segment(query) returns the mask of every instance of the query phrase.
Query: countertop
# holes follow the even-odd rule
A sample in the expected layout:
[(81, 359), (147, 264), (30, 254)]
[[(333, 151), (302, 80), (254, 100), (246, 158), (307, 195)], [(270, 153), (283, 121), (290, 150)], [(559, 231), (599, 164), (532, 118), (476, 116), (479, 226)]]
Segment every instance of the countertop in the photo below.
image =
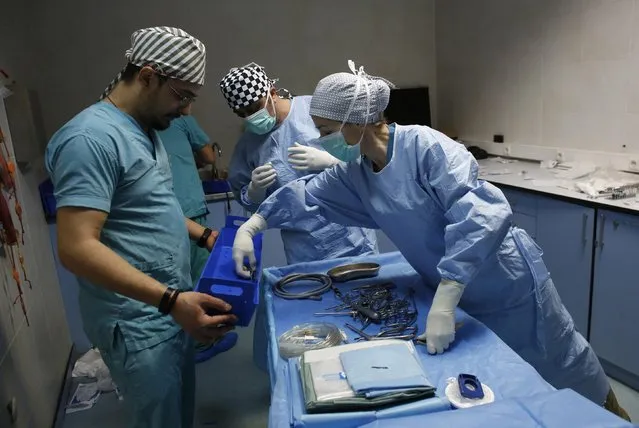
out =
[[(571, 176), (579, 175), (579, 170), (583, 171), (589, 169), (583, 165), (575, 165), (572, 170), (561, 170), (557, 168), (550, 169), (542, 168), (540, 162), (493, 158), (478, 161), (480, 168), (479, 177), (496, 185), (501, 185), (524, 190), (571, 200), (587, 205), (639, 213), (639, 198), (635, 197), (618, 200), (613, 200), (602, 197), (593, 198), (575, 189), (575, 182), (585, 179), (571, 179)], [(615, 172), (615, 178), (619, 179), (626, 183), (639, 182), (639, 175), (625, 172)]]
[[(576, 165), (570, 170), (542, 168), (540, 162), (495, 158), (491, 158), (478, 161), (480, 169), (480, 178), (499, 186), (501, 185), (554, 197), (565, 199), (585, 205), (631, 212), (639, 215), (639, 197), (617, 200), (613, 200), (602, 197), (593, 198), (575, 189), (575, 182), (585, 180), (581, 179), (572, 180), (571, 176), (579, 175), (579, 171), (586, 169), (584, 165)], [(230, 192), (204, 195), (207, 202), (215, 202), (234, 199), (234, 194)], [(628, 183), (639, 182), (639, 174), (616, 172), (614, 178)]]

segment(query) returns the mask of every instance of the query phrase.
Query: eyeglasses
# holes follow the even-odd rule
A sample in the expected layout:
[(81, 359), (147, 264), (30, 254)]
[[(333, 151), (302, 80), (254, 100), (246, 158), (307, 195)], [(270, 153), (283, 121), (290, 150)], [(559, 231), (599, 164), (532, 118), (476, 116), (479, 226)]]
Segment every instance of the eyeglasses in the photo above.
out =
[(194, 96), (190, 96), (182, 94), (181, 92), (174, 88), (171, 84), (167, 82), (167, 86), (171, 89), (179, 100), (180, 104), (181, 107), (185, 107), (194, 102), (195, 102), (196, 98)]

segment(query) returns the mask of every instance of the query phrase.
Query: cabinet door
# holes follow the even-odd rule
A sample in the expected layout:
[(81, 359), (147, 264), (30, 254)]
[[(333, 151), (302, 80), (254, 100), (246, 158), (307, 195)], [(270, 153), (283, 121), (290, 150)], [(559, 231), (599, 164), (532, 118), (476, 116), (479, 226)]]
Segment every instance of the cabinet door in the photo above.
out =
[(537, 227), (538, 223), (537, 216), (537, 202), (539, 197), (533, 194), (515, 190), (503, 188), (500, 188), (504, 194), (511, 207), (513, 214), (512, 220), (514, 225), (524, 230), (535, 240), (537, 236)]
[(537, 236), (537, 242), (544, 252), (544, 259), (562, 301), (573, 318), (578, 331), (587, 338), (590, 313), (591, 275), (593, 245), (595, 210), (575, 204), (556, 200), (538, 195)]
[(639, 282), (637, 268), (639, 264), (639, 217), (599, 209), (597, 229), (591, 331), (591, 343), (599, 356), (609, 362), (639, 377), (639, 336), (636, 331), (639, 324), (639, 312), (637, 308), (639, 301)]

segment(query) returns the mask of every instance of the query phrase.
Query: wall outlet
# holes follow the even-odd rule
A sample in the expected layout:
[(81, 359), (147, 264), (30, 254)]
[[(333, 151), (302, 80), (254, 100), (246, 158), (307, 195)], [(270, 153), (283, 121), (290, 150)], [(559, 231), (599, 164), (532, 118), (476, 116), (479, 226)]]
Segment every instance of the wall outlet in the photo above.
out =
[(639, 170), (639, 168), (637, 160), (633, 159), (629, 161), (629, 169), (633, 171), (635, 171)]
[(505, 156), (510, 156), (511, 154), (511, 149), (509, 145), (507, 145), (506, 147), (505, 145), (503, 152)]
[(556, 161), (559, 163), (561, 163), (565, 161), (564, 153), (562, 151), (558, 151), (556, 155)]

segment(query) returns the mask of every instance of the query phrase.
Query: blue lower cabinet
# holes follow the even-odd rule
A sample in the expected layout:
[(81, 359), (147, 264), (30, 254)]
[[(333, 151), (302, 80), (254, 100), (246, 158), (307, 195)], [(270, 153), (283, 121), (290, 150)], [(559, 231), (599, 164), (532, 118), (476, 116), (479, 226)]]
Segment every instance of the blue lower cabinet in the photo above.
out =
[(537, 220), (538, 206), (538, 200), (546, 198), (524, 192), (505, 188), (501, 188), (501, 189), (510, 205), (513, 214), (512, 217), (513, 224), (524, 230), (535, 240), (537, 236), (538, 218)]
[(629, 215), (599, 209), (596, 240), (591, 329), (591, 343), (600, 358), (620, 369), (618, 377), (635, 388), (639, 388), (639, 342), (636, 328), (639, 324), (639, 280), (638, 276), (639, 246), (639, 216)]
[(587, 338), (590, 314), (591, 282), (595, 213), (594, 209), (576, 204), (539, 196), (537, 203), (537, 216), (536, 241), (544, 252), (544, 259), (562, 301), (572, 316), (578, 331)]

